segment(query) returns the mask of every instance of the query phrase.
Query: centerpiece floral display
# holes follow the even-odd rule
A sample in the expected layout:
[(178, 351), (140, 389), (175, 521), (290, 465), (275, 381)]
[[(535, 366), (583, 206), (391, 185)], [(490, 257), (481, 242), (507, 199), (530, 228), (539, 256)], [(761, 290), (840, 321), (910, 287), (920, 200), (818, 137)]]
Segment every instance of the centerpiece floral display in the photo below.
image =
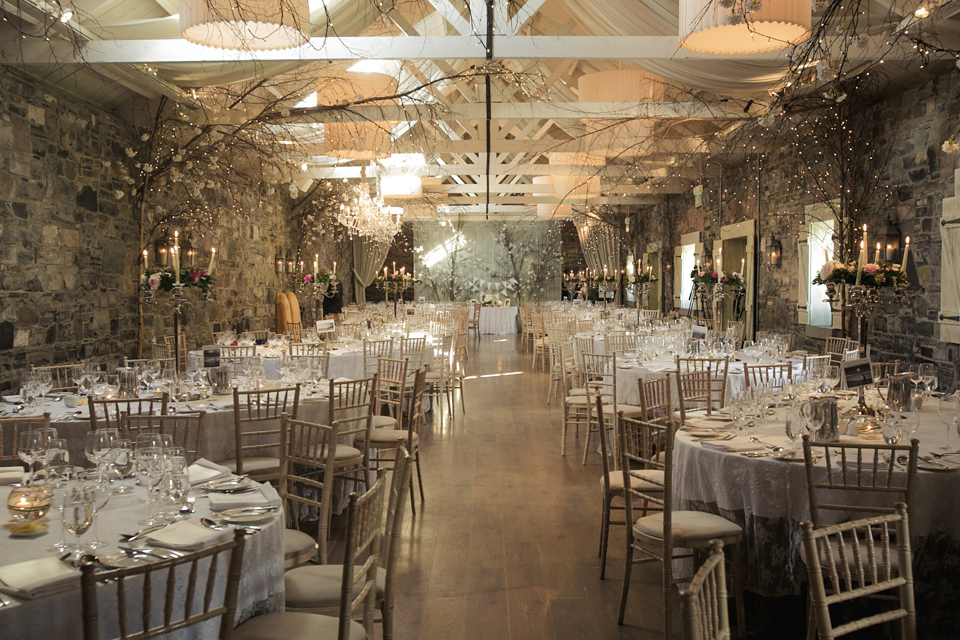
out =
[(734, 289), (745, 289), (745, 280), (742, 274), (738, 272), (725, 272), (721, 280), (722, 283)]
[[(147, 292), (154, 292), (158, 291), (171, 292), (177, 282), (176, 272), (172, 266), (164, 267), (147, 267), (140, 276), (140, 289)], [(215, 283), (215, 278), (202, 269), (180, 268), (179, 284), (187, 288), (197, 288), (205, 294), (209, 294)]]
[(638, 275), (628, 275), (628, 284), (642, 284), (655, 282), (659, 279), (651, 271), (647, 271)]
[(816, 285), (858, 284), (876, 289), (909, 284), (906, 272), (902, 270), (900, 265), (883, 261), (879, 261), (865, 264), (860, 272), (860, 281), (857, 281), (858, 262), (845, 263), (841, 261), (832, 260), (826, 262), (811, 282)]
[(711, 272), (707, 271), (703, 271), (698, 268), (691, 271), (691, 277), (696, 284), (711, 285), (715, 285), (718, 281), (718, 274), (715, 270)]
[(336, 273), (324, 267), (320, 267), (316, 272), (303, 274), (302, 279), (302, 284), (326, 284), (328, 285), (337, 283), (339, 281)]

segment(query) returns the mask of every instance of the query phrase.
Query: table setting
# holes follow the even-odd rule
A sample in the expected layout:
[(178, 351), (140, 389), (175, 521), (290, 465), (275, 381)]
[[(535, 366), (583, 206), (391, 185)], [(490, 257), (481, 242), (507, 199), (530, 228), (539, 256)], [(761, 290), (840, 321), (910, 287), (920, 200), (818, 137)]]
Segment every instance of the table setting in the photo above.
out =
[[(283, 533), (284, 517), (280, 499), (274, 487), (231, 474), (226, 468), (204, 459), (187, 466), (182, 448), (166, 445), (158, 434), (155, 439), (137, 441), (129, 466), (110, 453), (98, 453), (96, 468), (84, 469), (71, 465), (63, 458), (45, 463), (42, 471), (19, 485), (0, 487), (0, 497), (8, 506), (10, 520), (4, 523), (6, 535), (0, 532), (0, 628), (13, 637), (81, 637), (79, 565), (92, 563), (102, 569), (131, 567), (164, 561), (232, 539), (234, 526), (241, 526), (247, 538), (237, 612), (237, 623), (260, 613), (282, 610)], [(199, 627), (177, 635), (184, 638), (210, 637), (210, 628)], [(104, 583), (99, 596), (109, 601), (117, 592)], [(128, 491), (119, 490), (122, 478), (135, 479), (137, 484)], [(108, 620), (102, 633), (117, 633)], [(122, 441), (115, 441), (105, 449), (122, 448)]]

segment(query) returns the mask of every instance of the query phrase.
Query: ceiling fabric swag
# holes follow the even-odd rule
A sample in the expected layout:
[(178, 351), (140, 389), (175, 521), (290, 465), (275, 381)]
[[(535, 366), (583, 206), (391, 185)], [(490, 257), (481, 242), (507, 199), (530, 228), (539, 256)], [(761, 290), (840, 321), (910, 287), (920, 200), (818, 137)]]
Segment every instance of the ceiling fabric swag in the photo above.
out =
[(360, 305), (366, 304), (365, 289), (373, 282), (380, 267), (383, 263), (391, 242), (383, 242), (376, 239), (364, 236), (356, 236), (353, 241), (353, 252), (354, 266), (353, 270), (355, 281), (355, 301)]
[(620, 240), (619, 230), (583, 213), (578, 213), (575, 208), (572, 218), (577, 231), (583, 253), (589, 270), (602, 274), (605, 264), (612, 273), (619, 269), (620, 262), (619, 255)]
[(180, 0), (180, 29), (182, 38), (197, 44), (223, 49), (249, 51), (278, 50), (300, 47), (310, 41), (307, 32), (310, 25), (308, 0)]

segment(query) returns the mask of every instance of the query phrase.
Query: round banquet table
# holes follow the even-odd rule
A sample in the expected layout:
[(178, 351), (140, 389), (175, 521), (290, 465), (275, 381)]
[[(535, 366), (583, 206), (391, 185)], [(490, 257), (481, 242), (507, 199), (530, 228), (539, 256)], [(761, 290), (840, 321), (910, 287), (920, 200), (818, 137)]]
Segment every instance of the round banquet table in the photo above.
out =
[[(484, 334), (506, 334), (517, 333), (518, 307), (481, 307), (479, 321), (479, 333)], [(474, 311), (472, 306), (468, 314), (472, 320)]]
[[(246, 538), (238, 599), (236, 622), (240, 623), (256, 615), (283, 611), (283, 538), (284, 518), (282, 513), (261, 525), (261, 531)], [(83, 637), (81, 600), (78, 579), (77, 588), (34, 600), (21, 600), (11, 596), (5, 596), (12, 604), (0, 607), (0, 635), (5, 638), (79, 638)], [(133, 533), (142, 527), (136, 522), (148, 515), (147, 505), (141, 501), (145, 493), (138, 486), (134, 493), (113, 496), (99, 513), (99, 538), (111, 541), (111, 545), (95, 550), (100, 557), (116, 552), (120, 533)], [(44, 550), (60, 538), (59, 516), (52, 514), (49, 531), (35, 538), (12, 538), (4, 528), (0, 533), (0, 564), (9, 564), (58, 555)], [(169, 640), (213, 638), (217, 636), (217, 625), (219, 621), (215, 620), (166, 636)], [(116, 587), (102, 584), (97, 587), (102, 609), (108, 609), (116, 597)], [(204, 495), (198, 495), (191, 521), (199, 525), (199, 517), (210, 516), (209, 501)], [(156, 590), (154, 608), (162, 611), (161, 590)], [(5, 504), (10, 487), (0, 487), (0, 499)], [(119, 631), (113, 628), (111, 637), (119, 637)]]
[[(691, 435), (682, 430), (677, 432), (674, 453), (675, 508), (715, 513), (741, 525), (745, 530), (744, 552), (746, 589), (764, 596), (775, 597), (799, 594), (807, 578), (800, 555), (800, 523), (809, 519), (809, 505), (803, 460), (781, 460), (771, 457), (753, 458), (701, 446)], [(960, 609), (960, 589), (955, 581), (960, 567), (960, 499), (960, 459), (959, 455), (942, 459), (951, 469), (947, 471), (926, 470), (922, 461), (910, 500), (909, 521), (913, 548), (915, 588), (919, 610), (918, 619), (933, 629), (953, 631), (940, 637), (960, 637), (960, 618), (953, 613)], [(921, 457), (946, 446), (946, 428), (937, 415), (937, 402), (927, 402), (920, 414), (920, 429), (912, 435), (919, 440)], [(758, 427), (756, 434), (762, 442), (787, 447), (791, 444), (784, 434), (782, 418), (770, 417), (770, 424)], [(746, 443), (744, 436), (723, 443)], [(868, 394), (868, 402), (875, 405), (879, 399)], [(840, 406), (850, 406), (854, 401), (846, 400)], [(958, 437), (954, 435), (951, 444), (956, 447)], [(854, 513), (843, 520), (859, 517)], [(841, 436), (856, 441), (857, 437)]]
[[(233, 394), (222, 395), (215, 395), (201, 401), (169, 403), (167, 411), (188, 412), (206, 411), (205, 422), (198, 455), (214, 462), (236, 458), (236, 445), (233, 410)], [(84, 434), (91, 429), (87, 404), (74, 409), (67, 409), (58, 401), (48, 401), (40, 410), (51, 412), (51, 425), (57, 429), (58, 436), (67, 439), (71, 462), (85, 466), (84, 443)], [(298, 419), (326, 424), (329, 417), (329, 401), (323, 396), (309, 396), (301, 388), (301, 399), (298, 411)], [(83, 412), (79, 416), (69, 417), (73, 412)]]

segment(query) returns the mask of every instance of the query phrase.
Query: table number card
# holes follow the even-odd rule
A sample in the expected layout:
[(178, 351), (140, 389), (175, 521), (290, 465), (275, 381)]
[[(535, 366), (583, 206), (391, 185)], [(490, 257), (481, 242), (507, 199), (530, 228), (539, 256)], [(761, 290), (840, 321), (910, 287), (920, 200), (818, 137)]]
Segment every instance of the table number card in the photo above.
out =
[(328, 320), (320, 320), (316, 321), (316, 329), (317, 333), (329, 333), (334, 331), (335, 327), (335, 322), (332, 318)]
[(856, 360), (841, 362), (841, 377), (846, 389), (854, 389), (860, 387), (868, 386), (873, 384), (873, 377), (869, 359), (864, 358)]

